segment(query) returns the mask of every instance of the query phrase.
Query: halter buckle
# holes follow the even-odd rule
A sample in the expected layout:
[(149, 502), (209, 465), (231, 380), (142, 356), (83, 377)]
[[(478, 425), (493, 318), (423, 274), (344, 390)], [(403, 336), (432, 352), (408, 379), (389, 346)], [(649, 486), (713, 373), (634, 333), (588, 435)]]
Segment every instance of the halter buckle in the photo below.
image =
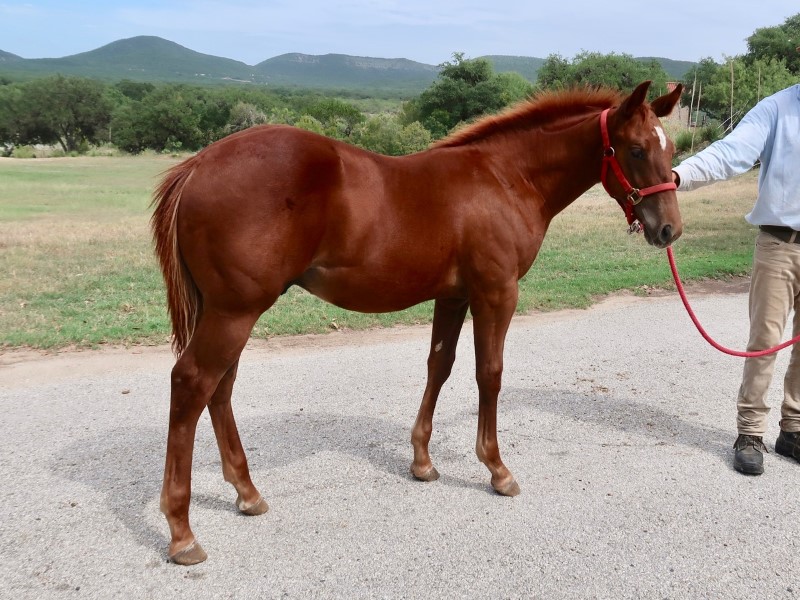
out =
[(636, 188), (632, 188), (632, 189), (627, 196), (627, 200), (634, 206), (640, 203), (645, 197), (640, 193), (640, 190)]

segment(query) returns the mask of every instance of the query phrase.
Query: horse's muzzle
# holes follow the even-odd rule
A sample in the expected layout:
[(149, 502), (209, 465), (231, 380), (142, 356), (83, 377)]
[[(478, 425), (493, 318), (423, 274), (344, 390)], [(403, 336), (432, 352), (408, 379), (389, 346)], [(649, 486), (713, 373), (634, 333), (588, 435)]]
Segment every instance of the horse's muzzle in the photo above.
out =
[(653, 235), (647, 226), (644, 232), (646, 241), (650, 244), (659, 248), (665, 248), (671, 245), (674, 241), (678, 239), (682, 233), (682, 226), (675, 227), (671, 224), (667, 223), (668, 224), (661, 225)]

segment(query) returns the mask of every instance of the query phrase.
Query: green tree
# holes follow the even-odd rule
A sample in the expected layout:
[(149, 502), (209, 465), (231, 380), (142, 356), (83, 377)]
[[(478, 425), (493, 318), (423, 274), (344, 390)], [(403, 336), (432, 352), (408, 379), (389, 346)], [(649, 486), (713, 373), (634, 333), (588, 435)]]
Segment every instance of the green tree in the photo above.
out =
[(717, 78), (720, 65), (709, 56), (700, 60), (699, 63), (687, 71), (683, 79), (684, 87), (682, 102), (687, 105), (691, 103), (693, 99), (696, 100), (697, 94), (701, 92), (703, 88), (707, 89), (710, 84)]
[(7, 141), (14, 144), (59, 144), (66, 153), (76, 151), (86, 144), (99, 141), (99, 136), (106, 131), (111, 114), (111, 107), (103, 84), (90, 79), (73, 77), (67, 78), (59, 75), (30, 81), (17, 87), (11, 86), (0, 103), (0, 132)]
[(275, 124), (294, 125), (297, 121), (299, 117), (297, 113), (288, 107), (279, 107), (268, 112), (268, 123)]
[(190, 88), (195, 92), (194, 109), (199, 115), (199, 128), (202, 136), (201, 145), (205, 146), (219, 139), (227, 134), (226, 128), (230, 118), (230, 114), (233, 107), (228, 98), (214, 90), (208, 90), (201, 88)]
[(132, 101), (120, 106), (115, 110), (112, 121), (113, 141), (122, 149), (132, 152), (138, 152), (148, 148), (159, 151), (184, 149), (189, 150), (197, 150), (209, 142), (209, 136), (202, 126), (204, 105), (198, 99), (198, 90), (181, 85), (168, 85), (157, 88), (139, 101)]
[(440, 69), (440, 78), (455, 81), (461, 81), (473, 87), (483, 82), (489, 81), (493, 77), (494, 73), (493, 67), (489, 61), (485, 59), (464, 59), (464, 53), (454, 53), (452, 62), (448, 61), (439, 65)]
[(261, 124), (268, 123), (268, 115), (256, 106), (246, 102), (238, 101), (231, 110), (229, 119), (225, 129), (226, 133), (231, 133), (249, 128)]
[(29, 138), (28, 134), (24, 129), (24, 98), (23, 93), (19, 85), (2, 85), (0, 89), (0, 154), (10, 155), (16, 146), (26, 142), (22, 141)]
[(581, 52), (569, 61), (558, 55), (550, 55), (538, 73), (537, 82), (540, 88), (553, 89), (575, 86), (605, 86), (622, 90), (631, 90), (644, 80), (652, 80), (651, 95), (658, 95), (666, 92), (666, 84), (669, 79), (668, 75), (656, 60), (644, 61), (634, 59), (631, 55), (611, 53), (606, 55), (595, 52)]
[(428, 148), (433, 141), (431, 133), (419, 122), (414, 122), (404, 126), (400, 132), (400, 149), (403, 155), (422, 151)]
[(314, 118), (321, 123), (327, 135), (339, 138), (348, 138), (356, 126), (366, 120), (362, 112), (352, 105), (335, 98), (323, 98), (309, 105), (304, 112)]
[(796, 75), (800, 74), (800, 13), (788, 18), (781, 26), (758, 28), (747, 40), (748, 52), (744, 57), (747, 63), (753, 64), (756, 60), (769, 61), (770, 59), (783, 60), (787, 69), (792, 73)]
[(446, 62), (441, 65), (438, 79), (416, 99), (405, 104), (400, 118), (406, 126), (418, 120), (436, 138), (442, 137), (460, 123), (469, 121), (479, 116), (497, 111), (512, 102), (522, 99), (531, 92), (533, 86), (521, 84), (520, 77), (505, 74), (499, 75), (495, 73), (490, 62), (485, 59), (464, 59), (463, 53), (454, 53), (452, 62)]
[[(758, 59), (747, 61), (741, 58), (730, 58), (725, 65), (720, 65), (709, 82), (702, 88), (701, 109), (725, 124), (729, 128), (734, 125), (761, 99), (789, 86), (796, 81), (796, 77), (790, 73), (782, 59)], [(731, 71), (733, 75), (733, 82), (731, 78)]]
[(386, 155), (398, 156), (420, 151), (426, 149), (432, 141), (431, 133), (417, 121), (404, 126), (396, 115), (382, 114), (370, 118), (353, 132), (353, 142), (363, 148)]
[(504, 72), (496, 75), (495, 77), (499, 84), (504, 105), (509, 105), (528, 97), (534, 92), (534, 86), (530, 81), (520, 74), (515, 72)]
[(122, 80), (114, 86), (122, 95), (133, 100), (141, 100), (148, 94), (155, 90), (155, 86), (151, 83), (141, 82), (137, 82), (129, 80)]
[(570, 86), (573, 84), (571, 72), (572, 65), (571, 61), (563, 57), (559, 54), (550, 54), (538, 71), (537, 76), (537, 85), (544, 89), (562, 89)]
[(311, 115), (306, 114), (298, 118), (294, 125), (302, 129), (323, 135), (325, 135), (325, 127), (320, 121)]
[(142, 115), (141, 102), (135, 101), (133, 102), (126, 102), (116, 106), (112, 114), (111, 125), (111, 140), (114, 145), (124, 151), (136, 154), (146, 149), (147, 127)]

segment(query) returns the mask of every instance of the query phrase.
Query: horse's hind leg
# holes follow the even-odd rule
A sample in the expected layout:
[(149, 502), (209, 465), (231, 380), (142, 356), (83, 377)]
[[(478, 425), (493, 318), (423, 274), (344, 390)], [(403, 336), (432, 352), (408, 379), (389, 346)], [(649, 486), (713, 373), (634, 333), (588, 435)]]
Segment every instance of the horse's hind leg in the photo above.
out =
[(225, 375), (236, 362), (247, 340), (258, 315), (221, 315), (206, 307), (188, 346), (176, 363), (172, 371), (171, 400), (165, 471), (161, 497), (161, 509), (167, 519), (171, 533), (169, 556), (175, 563), (187, 565), (205, 561), (206, 554), (196, 540), (189, 523), (189, 510), (191, 491), (191, 472), (194, 441), (198, 419)]
[(411, 439), (414, 450), (414, 458), (410, 472), (419, 480), (432, 481), (438, 478), (439, 474), (433, 465), (429, 453), (428, 447), (432, 431), (432, 419), (441, 388), (449, 376), (455, 359), (457, 342), (465, 318), (468, 305), (466, 301), (444, 300), (435, 301), (431, 346), (428, 361), (428, 375), (427, 384), (412, 433)]
[(235, 422), (231, 402), (231, 394), (238, 367), (238, 360), (222, 378), (208, 406), (220, 453), (224, 479), (233, 485), (237, 492), (236, 505), (242, 513), (253, 516), (265, 513), (268, 509), (268, 505), (253, 484), (250, 477), (248, 465)]

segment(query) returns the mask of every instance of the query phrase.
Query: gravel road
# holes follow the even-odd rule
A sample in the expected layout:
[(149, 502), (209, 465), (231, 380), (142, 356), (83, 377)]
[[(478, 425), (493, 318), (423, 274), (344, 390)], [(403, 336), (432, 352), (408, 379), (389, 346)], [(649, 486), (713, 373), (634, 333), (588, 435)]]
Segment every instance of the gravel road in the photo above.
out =
[[(646, 298), (615, 297), (589, 310), (516, 318), (509, 334), (499, 417), (501, 451), (523, 490), (518, 498), (503, 498), (490, 491), (489, 473), (474, 457), (477, 405), (470, 325), (465, 325), (455, 369), (440, 399), (430, 451), (442, 479), (425, 484), (410, 479), (410, 432), (425, 383), (428, 327), (253, 342), (243, 354), (233, 404), (255, 482), (271, 505), (266, 516), (247, 518), (236, 513), (233, 488), (223, 481), (210, 421), (202, 417), (195, 450), (192, 515), (194, 531), (209, 554), (208, 562), (187, 569), (166, 562), (168, 528), (157, 507), (165, 448), (171, 356), (166, 348), (122, 349), (57, 354), (9, 353), (0, 358), (0, 479), (0, 598), (56, 598), (800, 598), (799, 464), (772, 453), (767, 456), (765, 475), (745, 478), (731, 469), (736, 394), (743, 362), (712, 350), (694, 330), (676, 295)], [(747, 301), (743, 293), (695, 297), (695, 310), (719, 342), (741, 349), (746, 340)], [(788, 353), (780, 354), (770, 402), (778, 408)], [(766, 442), (773, 449), (780, 411), (772, 411)]]

